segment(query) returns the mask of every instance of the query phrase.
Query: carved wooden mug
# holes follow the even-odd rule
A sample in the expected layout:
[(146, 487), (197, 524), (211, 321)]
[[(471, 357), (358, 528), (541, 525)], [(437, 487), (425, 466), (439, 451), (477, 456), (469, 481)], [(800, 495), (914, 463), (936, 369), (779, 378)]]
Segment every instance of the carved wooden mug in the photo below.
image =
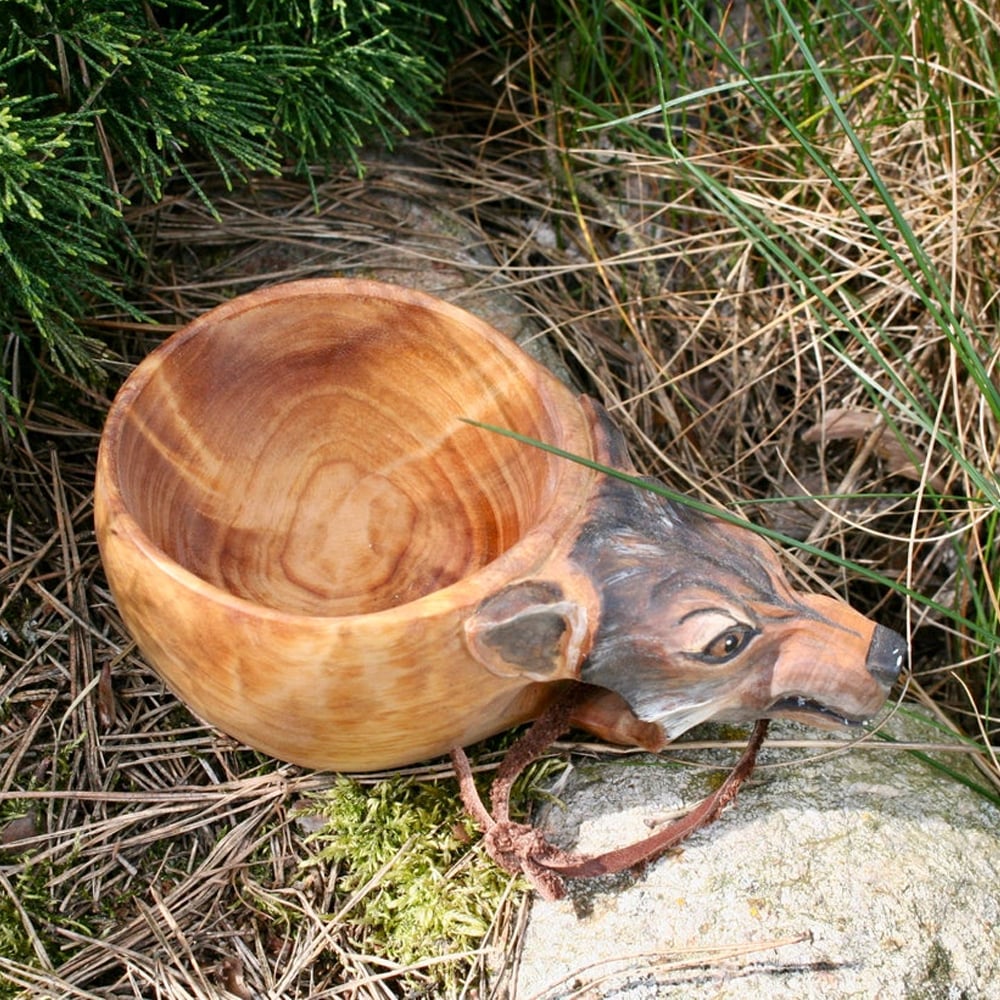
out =
[(197, 715), (233, 736), (280, 759), (334, 770), (376, 770), (427, 759), (534, 718), (568, 685), (587, 684), (573, 721), (603, 738), (656, 749), (699, 721), (791, 717), (821, 724), (857, 723), (879, 711), (904, 659), (903, 639), (837, 600), (792, 590), (772, 549), (754, 533), (467, 421), (504, 427), (610, 467), (631, 470), (623, 439), (599, 405), (576, 395), (500, 333), (465, 311), (415, 291), (370, 281), (323, 279), (294, 282), (236, 297), (178, 331), (137, 366), (113, 402), (101, 440), (95, 492), (96, 533), (110, 586), (124, 621), (148, 661)]

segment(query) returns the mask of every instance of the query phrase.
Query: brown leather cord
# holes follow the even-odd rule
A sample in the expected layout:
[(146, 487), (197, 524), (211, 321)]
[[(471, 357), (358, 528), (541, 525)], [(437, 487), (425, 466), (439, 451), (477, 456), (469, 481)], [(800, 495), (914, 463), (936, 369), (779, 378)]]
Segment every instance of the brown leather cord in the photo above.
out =
[(526, 766), (569, 728), (574, 702), (572, 693), (552, 705), (510, 749), (499, 767), (491, 789), (492, 815), (485, 807), (476, 788), (467, 756), (461, 748), (452, 749), (451, 755), (465, 809), (481, 828), (487, 853), (503, 868), (511, 873), (522, 872), (544, 899), (559, 899), (565, 894), (564, 878), (592, 877), (636, 869), (652, 861), (699, 829), (715, 820), (735, 797), (740, 787), (753, 771), (757, 755), (768, 730), (768, 720), (757, 720), (744, 752), (721, 786), (685, 816), (632, 845), (596, 855), (573, 855), (552, 845), (536, 827), (514, 822), (509, 819), (509, 796), (513, 783)]

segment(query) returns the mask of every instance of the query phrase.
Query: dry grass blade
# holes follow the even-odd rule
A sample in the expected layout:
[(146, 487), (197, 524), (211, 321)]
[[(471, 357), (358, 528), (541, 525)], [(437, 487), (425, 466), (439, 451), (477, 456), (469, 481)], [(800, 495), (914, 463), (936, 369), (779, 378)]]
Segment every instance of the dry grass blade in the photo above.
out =
[(721, 945), (662, 952), (629, 955), (576, 970), (562, 979), (549, 985), (544, 992), (533, 995), (525, 1000), (556, 1000), (585, 1000), (596, 995), (595, 990), (621, 989), (637, 981), (648, 987), (650, 980), (668, 983), (674, 987), (690, 981), (684, 973), (710, 977), (724, 967), (727, 982), (738, 978), (747, 971), (760, 969), (760, 962), (739, 963), (742, 959), (810, 941), (810, 933), (805, 933), (794, 937), (734, 945)]

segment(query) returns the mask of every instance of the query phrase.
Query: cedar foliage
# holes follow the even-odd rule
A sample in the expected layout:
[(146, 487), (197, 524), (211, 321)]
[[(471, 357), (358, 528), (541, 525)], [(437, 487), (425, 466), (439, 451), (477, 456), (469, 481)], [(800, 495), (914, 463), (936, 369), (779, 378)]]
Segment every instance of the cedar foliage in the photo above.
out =
[(8, 35), (0, 47), (0, 302), (3, 348), (0, 367), (0, 423), (7, 424), (25, 395), (17, 380), (50, 369), (92, 382), (101, 376), (101, 345), (86, 329), (107, 308), (139, 317), (128, 303), (128, 278), (141, 267), (142, 250), (130, 229), (126, 208), (161, 201), (175, 177), (193, 183), (192, 163), (208, 161), (230, 189), (256, 173), (272, 174), (350, 159), (361, 169), (356, 150), (369, 138), (390, 146), (394, 137), (424, 124), (423, 117), (440, 88), (451, 49), (503, 19), (502, 0), (391, 0), (233, 0), (212, 4), (181, 0), (0, 0)]

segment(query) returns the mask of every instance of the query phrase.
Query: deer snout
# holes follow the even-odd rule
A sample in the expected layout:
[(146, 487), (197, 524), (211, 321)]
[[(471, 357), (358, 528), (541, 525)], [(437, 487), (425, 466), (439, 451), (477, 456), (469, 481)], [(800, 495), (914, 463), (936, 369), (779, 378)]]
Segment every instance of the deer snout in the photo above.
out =
[(881, 625), (876, 625), (867, 652), (865, 665), (873, 678), (886, 693), (897, 680), (905, 659), (907, 646), (904, 638), (893, 630)]

